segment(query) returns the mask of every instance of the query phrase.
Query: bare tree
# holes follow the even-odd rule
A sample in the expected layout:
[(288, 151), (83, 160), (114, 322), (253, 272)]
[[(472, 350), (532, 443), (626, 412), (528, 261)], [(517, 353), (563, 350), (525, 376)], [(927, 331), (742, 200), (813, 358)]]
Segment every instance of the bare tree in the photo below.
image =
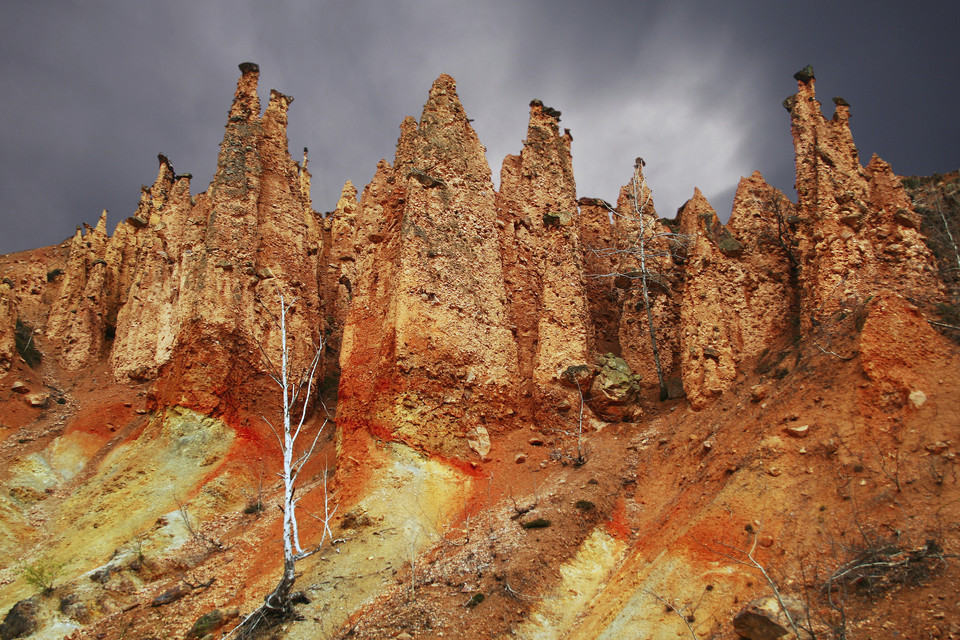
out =
[(797, 255), (798, 240), (795, 233), (795, 219), (792, 202), (782, 193), (776, 192), (761, 200), (754, 195), (754, 201), (759, 210), (766, 225), (760, 236), (761, 241), (778, 247), (786, 258), (789, 264), (789, 271), (792, 283), (796, 285), (799, 269), (799, 261)]
[(766, 567), (759, 562), (756, 554), (762, 523), (755, 530), (749, 529), (753, 534), (752, 540), (749, 550), (744, 550), (718, 541), (714, 542), (715, 546), (711, 547), (691, 536), (694, 541), (708, 551), (728, 559), (737, 564), (752, 568), (758, 571), (771, 590), (791, 630), (797, 638), (803, 637), (801, 630), (812, 636), (810, 629), (802, 628), (791, 612), (778, 585)]
[(656, 328), (653, 317), (650, 291), (653, 284), (665, 282), (664, 275), (657, 270), (663, 257), (671, 256), (675, 250), (686, 245), (688, 239), (684, 235), (670, 231), (662, 231), (651, 203), (652, 195), (646, 184), (642, 169), (645, 163), (642, 158), (637, 157), (631, 182), (631, 206), (622, 211), (603, 203), (610, 213), (620, 222), (619, 226), (629, 231), (617, 237), (614, 246), (590, 249), (598, 255), (619, 258), (619, 266), (616, 271), (606, 274), (595, 274), (599, 277), (610, 276), (640, 281), (652, 353), (657, 374), (661, 400), (666, 400), (668, 396), (666, 381), (661, 363)]
[(297, 506), (301, 496), (295, 496), (301, 472), (310, 459), (329, 420), (326, 414), (307, 448), (298, 448), (297, 443), (301, 436), (306, 434), (304, 427), (310, 411), (315, 379), (323, 350), (323, 339), (315, 348), (310, 363), (298, 372), (292, 371), (291, 352), (287, 329), (287, 316), (294, 308), (296, 297), (287, 302), (278, 284), (280, 314), (274, 315), (267, 306), (263, 305), (279, 332), (280, 340), (280, 367), (276, 366), (262, 343), (258, 343), (268, 375), (280, 387), (282, 398), (282, 424), (279, 429), (264, 416), (260, 416), (277, 437), (283, 461), (282, 477), (283, 483), (283, 547), (284, 559), (282, 576), (276, 588), (266, 597), (263, 605), (248, 616), (237, 628), (248, 635), (267, 618), (281, 619), (291, 616), (294, 599), (291, 590), (296, 578), (296, 563), (319, 551), (327, 537), (332, 538), (330, 522), (336, 511), (335, 505), (331, 510), (325, 470), (323, 483), (324, 499), (324, 516), (315, 516), (323, 525), (320, 540), (314, 548), (304, 549), (300, 540), (297, 517)]
[(948, 296), (935, 302), (935, 306), (940, 322), (930, 321), (933, 325), (949, 330), (945, 333), (955, 341), (960, 342), (960, 247), (957, 242), (960, 237), (960, 179), (956, 178), (956, 171), (946, 175), (935, 174), (929, 178), (912, 177), (904, 179), (903, 183), (913, 203), (915, 212), (920, 215), (920, 230), (937, 263), (940, 276), (947, 289)]

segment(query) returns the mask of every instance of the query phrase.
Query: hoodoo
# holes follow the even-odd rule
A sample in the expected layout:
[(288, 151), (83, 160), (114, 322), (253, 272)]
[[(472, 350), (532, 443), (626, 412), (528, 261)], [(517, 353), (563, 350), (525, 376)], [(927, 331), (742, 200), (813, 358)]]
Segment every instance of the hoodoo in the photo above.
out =
[[(913, 191), (878, 157), (861, 166), (842, 98), (829, 121), (822, 116), (810, 67), (796, 74), (797, 94), (787, 99), (796, 154), (796, 203), (755, 173), (740, 180), (728, 225), (697, 188), (673, 220), (659, 217), (640, 157), (614, 203), (575, 191), (572, 133), (560, 128), (560, 112), (533, 99), (522, 149), (504, 159), (496, 190), (485, 151), (447, 74), (435, 79), (419, 119), (404, 118), (392, 162), (381, 160), (363, 190), (347, 180), (329, 214), (314, 212), (306, 148), (299, 163), (288, 154), (287, 117), (294, 98), (272, 90), (264, 109), (258, 96), (259, 66), (243, 63), (212, 181), (202, 193), (161, 154), (156, 178), (109, 236), (106, 213), (62, 244), (0, 258), (0, 638), (219, 638), (260, 632), (275, 638), (366, 638), (883, 637), (908, 627), (930, 637), (956, 637), (960, 498), (957, 452), (960, 386), (955, 304), (941, 278), (960, 259), (956, 175), (911, 179)], [(259, 606), (282, 572), (281, 535), (289, 542), (280, 608)], [(322, 364), (298, 386), (277, 387), (277, 366), (297, 377), (318, 352)], [(291, 305), (283, 316), (291, 350), (280, 347), (279, 294)], [(303, 446), (286, 440), (285, 423)]]

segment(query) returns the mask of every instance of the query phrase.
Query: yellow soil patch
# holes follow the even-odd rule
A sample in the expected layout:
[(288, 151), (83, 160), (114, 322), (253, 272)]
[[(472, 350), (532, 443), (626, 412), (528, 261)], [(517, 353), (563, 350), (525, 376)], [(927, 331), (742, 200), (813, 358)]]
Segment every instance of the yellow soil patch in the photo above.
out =
[(542, 596), (543, 600), (518, 631), (520, 637), (532, 640), (552, 640), (562, 638), (577, 622), (579, 617), (602, 589), (622, 558), (626, 544), (597, 528), (581, 545), (576, 555), (560, 567), (561, 581), (552, 591)]

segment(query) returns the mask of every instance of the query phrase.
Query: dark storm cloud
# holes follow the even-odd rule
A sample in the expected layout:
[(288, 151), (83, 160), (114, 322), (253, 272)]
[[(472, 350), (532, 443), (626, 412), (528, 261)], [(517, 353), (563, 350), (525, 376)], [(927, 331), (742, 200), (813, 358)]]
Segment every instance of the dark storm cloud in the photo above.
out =
[(614, 199), (636, 156), (644, 156), (659, 213), (670, 215), (699, 186), (725, 218), (738, 178), (757, 169), (792, 196), (793, 162), (788, 117), (779, 102), (796, 89), (791, 73), (811, 62), (816, 68), (821, 101), (840, 93), (852, 103), (854, 134), (864, 162), (876, 151), (904, 175), (956, 169), (960, 127), (955, 111), (960, 56), (952, 33), (960, 13), (951, 3), (934, 12), (896, 3), (672, 2), (473, 1), (316, 2), (288, 0), (267, 5), (253, 1), (105, 2), (31, 2), (7, 0), (0, 27), (0, 68), (5, 98), (0, 104), (0, 253), (60, 242), (82, 221), (94, 222), (102, 208), (108, 208), (110, 229), (135, 210), (141, 184), (155, 179), (157, 152), (168, 154), (178, 171), (194, 173), (194, 190), (203, 190), (211, 177), (240, 62), (250, 60), (261, 64), (261, 98), (272, 87), (294, 96), (289, 131), (293, 157), (309, 146), (316, 209), (331, 209), (346, 178), (362, 188), (382, 156), (391, 159), (403, 116), (418, 116), (432, 80), (441, 73), (453, 74), (466, 109), (487, 149), (495, 181), (504, 155), (520, 151), (532, 97), (560, 110), (574, 137), (574, 162), (579, 194)]

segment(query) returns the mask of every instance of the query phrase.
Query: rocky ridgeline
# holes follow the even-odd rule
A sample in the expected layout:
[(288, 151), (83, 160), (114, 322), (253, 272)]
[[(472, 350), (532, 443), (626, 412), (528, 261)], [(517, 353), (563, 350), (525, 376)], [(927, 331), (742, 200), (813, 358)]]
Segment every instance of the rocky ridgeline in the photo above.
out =
[[(108, 237), (105, 220), (75, 236), (45, 327), (44, 351), (68, 369), (80, 369), (108, 356), (117, 380), (157, 381), (158, 401), (212, 412), (241, 404), (244, 384), (264, 377), (259, 344), (275, 352), (278, 338), (266, 308), (276, 311), (277, 286), (298, 300), (291, 322), (301, 364), (324, 335), (331, 356), (326, 369), (340, 368), (338, 423), (345, 433), (370, 433), (462, 459), (487, 453), (490, 436), (521, 424), (568, 429), (577, 419), (582, 394), (601, 420), (634, 419), (638, 386), (657, 386), (646, 310), (632, 247), (640, 230), (634, 213), (648, 214), (648, 294), (668, 396), (686, 395), (694, 408), (706, 407), (779, 339), (808, 334), (839, 314), (848, 314), (885, 289), (920, 303), (935, 300), (943, 291), (910, 201), (889, 165), (876, 158), (862, 168), (848, 127), (849, 107), (840, 98), (832, 121), (821, 116), (810, 68), (798, 73), (798, 93), (787, 100), (796, 149), (798, 205), (765, 182), (759, 172), (741, 180), (727, 227), (698, 190), (673, 221), (658, 219), (639, 159), (635, 176), (621, 191), (616, 205), (577, 196), (572, 169), (570, 132), (559, 130), (560, 113), (534, 100), (523, 148), (503, 161), (500, 192), (494, 189), (484, 150), (457, 96), (454, 79), (443, 75), (433, 85), (420, 119), (404, 119), (394, 161), (383, 160), (360, 196), (348, 181), (334, 212), (323, 217), (312, 210), (306, 158), (295, 163), (287, 153), (287, 110), (293, 99), (274, 90), (263, 116), (256, 91), (259, 68), (247, 62), (237, 86), (213, 181), (206, 192), (190, 196), (190, 175), (177, 175), (163, 155), (155, 184), (144, 188), (139, 209)], [(11, 361), (11, 326), (17, 315), (16, 281), (0, 287), (0, 359)]]

